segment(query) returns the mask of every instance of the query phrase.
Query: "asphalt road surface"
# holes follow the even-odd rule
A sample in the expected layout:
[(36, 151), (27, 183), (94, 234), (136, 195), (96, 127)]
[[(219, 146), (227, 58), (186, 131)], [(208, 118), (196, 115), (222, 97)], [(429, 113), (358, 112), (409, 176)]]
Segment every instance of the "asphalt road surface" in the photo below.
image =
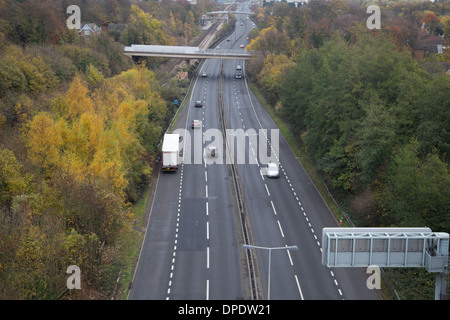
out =
[[(222, 91), (228, 128), (237, 135), (239, 129), (248, 134), (245, 146), (245, 162), (237, 165), (241, 182), (244, 187), (249, 220), (254, 243), (250, 245), (270, 248), (274, 247), (297, 246), (298, 251), (272, 250), (270, 269), (270, 299), (291, 300), (304, 300), (377, 299), (377, 292), (366, 287), (367, 276), (362, 268), (327, 268), (321, 264), (321, 232), (323, 227), (335, 227), (337, 224), (313, 183), (278, 130), (274, 122), (250, 92), (245, 77), (237, 80), (236, 73), (246, 74), (244, 61), (212, 59), (205, 61), (195, 81), (190, 99), (174, 127), (189, 132), (190, 140), (185, 135), (181, 143), (184, 162), (176, 173), (160, 173), (153, 201), (149, 223), (128, 299), (167, 299), (198, 300), (217, 299), (232, 300), (249, 299), (248, 281), (241, 231), (229, 166), (218, 163), (208, 164), (204, 149), (211, 144), (220, 145), (220, 141), (203, 136), (220, 128), (218, 108), (218, 93)], [(219, 47), (237, 49), (248, 44), (246, 37), (253, 27), (246, 14), (237, 14), (236, 32), (221, 43)], [(269, 298), (268, 286), (269, 272), (269, 250), (251, 249), (256, 251), (260, 288), (264, 299)], [(281, 174), (278, 179), (268, 178), (264, 169), (268, 159), (279, 164)], [(201, 128), (191, 129), (191, 123), (193, 119), (202, 121)], [(198, 108), (193, 105), (196, 100), (202, 100), (203, 107)], [(223, 71), (223, 88), (219, 88), (219, 78)], [(219, 157), (223, 157), (224, 150), (219, 148)], [(244, 69), (240, 72), (235, 68), (239, 65)], [(239, 153), (235, 148), (235, 160)]]

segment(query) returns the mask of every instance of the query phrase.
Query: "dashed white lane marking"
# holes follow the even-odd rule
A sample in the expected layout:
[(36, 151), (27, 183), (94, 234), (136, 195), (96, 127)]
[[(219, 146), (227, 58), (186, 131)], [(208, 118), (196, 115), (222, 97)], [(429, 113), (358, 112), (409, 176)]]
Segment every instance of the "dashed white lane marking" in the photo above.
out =
[(278, 226), (281, 233), (281, 235), (284, 239), (284, 234), (281, 226), (279, 220), (277, 220)]
[[(171, 286), (172, 286), (173, 273), (175, 266), (177, 249), (178, 237), (179, 229), (179, 225), (181, 209), (181, 200), (182, 184), (183, 180), (184, 160), (184, 156), (183, 156), (180, 173), (179, 195), (176, 223), (175, 236), (174, 244), (173, 248), (172, 259), (170, 269), (171, 271), (169, 277), (168, 289), (167, 291), (166, 300), (170, 299)], [(185, 143), (184, 146), (185, 148)]]
[[(279, 163), (280, 168), (284, 175), (293, 195), (296, 200), (303, 215), (318, 246), (320, 251), (322, 252), (321, 244), (316, 235), (307, 214), (305, 210), (293, 185), (284, 168), (279, 160), (278, 155), (275, 154), (273, 147), (269, 141), (265, 130), (262, 131), (272, 151), (275, 155), (275, 157)], [(250, 102), (256, 119), (261, 129), (263, 129), (262, 125), (254, 107), (249, 91), (248, 86), (246, 80), (245, 83)], [(296, 282), (300, 293), (301, 299), (303, 299), (303, 297), (297, 275), (295, 275)], [(279, 220), (277, 218), (277, 223), (279, 227), (281, 234), (284, 239), (284, 233)], [(277, 210), (276, 212), (275, 205), (271, 199), (271, 204), (274, 214), (277, 215)], [(270, 198), (270, 192), (266, 184), (264, 183), (265, 188), (268, 195)], [(264, 177), (262, 172), (260, 169), (260, 174), (263, 181), (264, 181)], [(334, 274), (332, 274), (336, 286), (338, 286), (337, 281), (334, 277)], [(342, 291), (338, 287), (338, 292), (342, 297)], [(241, 114), (239, 111), (241, 122), (244, 122)], [(235, 87), (235, 95), (237, 101), (237, 93)], [(287, 251), (290, 259), (290, 253), (288, 249)], [(293, 264), (291, 258), (290, 260), (292, 266)]]
[(300, 285), (297, 275), (295, 275), (295, 278), (297, 285), (300, 295), (301, 300), (305, 300), (304, 299)]
[(274, 205), (272, 200), (270, 200), (270, 201), (274, 214), (277, 215), (277, 212)]
[(270, 197), (270, 193), (266, 184), (264, 184), (266, 191), (269, 197)]
[[(171, 264), (170, 268), (171, 272), (170, 271), (166, 300), (170, 300), (170, 295), (172, 283), (173, 276), (175, 267), (177, 248), (177, 244), (179, 231), (179, 225), (181, 209), (182, 195), (183, 176), (184, 170), (184, 158), (185, 154), (183, 151), (183, 155), (181, 161), (180, 176), (179, 191), (179, 195), (177, 213), (177, 220), (175, 232), (175, 237)], [(209, 279), (207, 279), (206, 286), (206, 299), (209, 300)], [(205, 108), (206, 100), (206, 90), (208, 83), (208, 79), (207, 79), (205, 88), (204, 103), (203, 109)], [(206, 201), (205, 211), (207, 216), (209, 215), (209, 210), (208, 201)], [(207, 248), (207, 267), (209, 270), (209, 245)], [(207, 239), (209, 239), (209, 221), (207, 221)], [(206, 198), (208, 198), (208, 186), (206, 185), (205, 191), (206, 193)], [(186, 150), (186, 139), (184, 139), (183, 150)], [(207, 173), (205, 170), (205, 182), (207, 183)], [(202, 112), (202, 114), (206, 114), (204, 110)], [(206, 167), (206, 161), (205, 163), (205, 169)], [(204, 120), (204, 116), (202, 119)]]

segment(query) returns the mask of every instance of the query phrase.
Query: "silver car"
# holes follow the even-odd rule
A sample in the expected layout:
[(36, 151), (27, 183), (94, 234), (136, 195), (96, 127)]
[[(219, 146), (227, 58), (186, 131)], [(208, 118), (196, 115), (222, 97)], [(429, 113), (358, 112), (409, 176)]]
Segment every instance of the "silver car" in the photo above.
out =
[(279, 178), (279, 169), (277, 165), (278, 164), (272, 163), (268, 163), (267, 168), (267, 176), (270, 178)]

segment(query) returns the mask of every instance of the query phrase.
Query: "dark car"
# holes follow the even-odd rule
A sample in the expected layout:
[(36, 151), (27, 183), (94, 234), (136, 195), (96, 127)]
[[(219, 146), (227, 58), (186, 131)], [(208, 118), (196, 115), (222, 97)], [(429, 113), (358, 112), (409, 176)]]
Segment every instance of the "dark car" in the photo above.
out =
[(198, 100), (199, 101), (195, 101), (195, 107), (202, 107), (202, 101)]

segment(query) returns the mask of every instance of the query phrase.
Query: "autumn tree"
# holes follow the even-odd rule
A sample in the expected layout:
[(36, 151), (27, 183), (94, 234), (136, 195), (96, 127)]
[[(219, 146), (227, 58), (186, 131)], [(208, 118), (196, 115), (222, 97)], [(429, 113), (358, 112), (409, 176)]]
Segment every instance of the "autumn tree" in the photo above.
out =
[(442, 29), (440, 25), (440, 19), (432, 12), (427, 12), (422, 19), (422, 24), (424, 24), (432, 33), (436, 35), (440, 35), (442, 33)]
[(14, 198), (23, 194), (27, 194), (30, 188), (32, 177), (30, 174), (23, 174), (23, 167), (17, 159), (11, 150), (4, 148), (0, 148), (0, 207), (4, 208), (6, 207), (10, 207)]
[[(121, 46), (109, 37), (107, 32), (84, 43), (79, 40), (76, 32), (61, 31), (60, 38), (49, 35), (47, 28), (52, 22), (38, 23), (47, 9), (59, 3), (53, 0), (42, 0), (42, 9), (32, 13), (27, 11), (37, 7), (29, 1), (0, 1), (0, 101), (0, 299), (57, 299), (65, 292), (66, 266), (74, 264), (81, 268), (83, 281), (98, 285), (111, 270), (104, 265), (111, 262), (111, 256), (105, 253), (116, 251), (124, 234), (130, 231), (133, 219), (131, 204), (139, 199), (148, 186), (158, 145), (166, 120), (166, 103), (160, 96), (159, 87), (154, 73), (142, 65), (135, 66), (130, 58), (123, 55)], [(167, 8), (151, 15), (135, 6), (131, 12), (128, 35), (137, 32), (138, 37), (163, 44), (173, 44), (172, 35), (161, 18)], [(77, 2), (84, 8), (95, 8), (99, 11), (92, 16), (105, 23), (124, 14), (127, 1)], [(194, 30), (198, 11), (189, 5), (178, 11), (174, 9), (174, 19), (182, 19), (186, 26)], [(20, 30), (26, 30), (26, 37), (22, 38)], [(24, 25), (9, 24), (20, 20)], [(29, 13), (30, 21), (22, 21)], [(17, 13), (16, 17), (7, 15)], [(150, 4), (139, 4), (144, 7)]]
[(285, 72), (291, 69), (294, 65), (293, 61), (285, 55), (277, 55), (269, 54), (264, 61), (263, 69), (261, 71), (258, 75), (258, 80), (261, 87), (263, 91), (267, 94), (268, 100), (272, 103), (276, 103), (279, 99), (280, 95), (282, 91), (282, 85), (281, 80)]
[(63, 140), (61, 128), (55, 122), (48, 113), (42, 112), (44, 113), (37, 114), (28, 125), (27, 138), (27, 145), (29, 149), (29, 156), (35, 163), (45, 168), (50, 168), (50, 167), (58, 164), (60, 159), (60, 149), (63, 145)]
[(173, 40), (165, 33), (161, 22), (154, 18), (148, 13), (146, 13), (138, 7), (133, 5), (130, 12), (130, 18), (126, 28), (120, 37), (120, 41), (125, 45), (138, 44), (152, 44), (169, 45), (173, 43)]
[(271, 53), (275, 54), (279, 54), (287, 52), (289, 48), (290, 41), (286, 33), (277, 29), (273, 26), (271, 26), (262, 30), (256, 38), (251, 40), (250, 44), (248, 45), (247, 49), (262, 52), (265, 57)]

